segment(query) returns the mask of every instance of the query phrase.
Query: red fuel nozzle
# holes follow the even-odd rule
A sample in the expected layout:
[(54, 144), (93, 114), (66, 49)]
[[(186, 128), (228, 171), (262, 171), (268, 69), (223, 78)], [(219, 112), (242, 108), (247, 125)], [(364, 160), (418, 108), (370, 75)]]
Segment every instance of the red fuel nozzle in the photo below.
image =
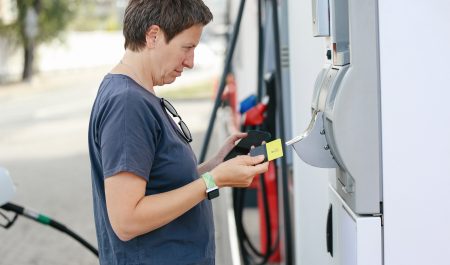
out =
[(265, 113), (269, 101), (269, 97), (265, 96), (260, 103), (259, 103), (250, 109), (246, 112), (244, 114), (242, 117), (243, 119), (243, 125), (248, 126), (254, 126), (261, 125), (263, 122), (265, 118)]

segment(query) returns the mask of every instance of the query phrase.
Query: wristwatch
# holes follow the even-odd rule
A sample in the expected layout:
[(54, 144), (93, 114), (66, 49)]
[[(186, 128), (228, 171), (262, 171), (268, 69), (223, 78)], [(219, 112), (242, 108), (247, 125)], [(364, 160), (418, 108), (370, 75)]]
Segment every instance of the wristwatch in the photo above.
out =
[(205, 173), (201, 175), (203, 176), (201, 176), (205, 183), (207, 188), (206, 192), (207, 196), (208, 199), (211, 200), (219, 196), (219, 189), (215, 182), (214, 181), (213, 176), (208, 172)]

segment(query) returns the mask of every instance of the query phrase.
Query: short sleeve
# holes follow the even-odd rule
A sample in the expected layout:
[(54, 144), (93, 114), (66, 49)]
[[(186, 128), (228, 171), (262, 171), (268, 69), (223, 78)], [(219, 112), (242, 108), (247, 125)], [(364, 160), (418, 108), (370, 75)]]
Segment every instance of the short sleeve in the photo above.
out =
[(105, 178), (112, 176), (124, 171), (133, 173), (143, 178), (148, 182), (150, 173), (154, 160), (158, 141), (161, 130), (159, 125), (152, 111), (151, 103), (140, 94), (127, 89), (121, 93), (111, 97), (104, 103), (98, 130), (101, 158), (103, 170), (103, 174)]

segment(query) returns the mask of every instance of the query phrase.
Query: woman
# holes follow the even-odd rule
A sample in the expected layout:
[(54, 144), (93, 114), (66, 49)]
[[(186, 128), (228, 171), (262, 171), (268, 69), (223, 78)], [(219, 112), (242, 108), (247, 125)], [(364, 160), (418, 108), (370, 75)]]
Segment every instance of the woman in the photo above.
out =
[[(215, 252), (213, 217), (210, 200), (218, 195), (218, 187), (246, 187), (251, 183), (253, 176), (267, 171), (268, 163), (262, 163), (264, 157), (241, 156), (223, 162), (224, 157), (233, 147), (236, 141), (246, 136), (243, 132), (230, 137), (214, 158), (199, 166), (190, 146), (191, 136), (186, 126), (169, 102), (156, 96), (153, 87), (171, 83), (182, 74), (184, 68), (192, 68), (194, 64), (194, 49), (198, 45), (203, 28), (212, 18), (210, 11), (201, 0), (131, 0), (126, 8), (124, 20), (125, 52), (120, 63), (107, 74), (101, 84), (92, 110), (89, 128), (89, 138), (95, 219), (101, 264), (214, 264)], [(170, 114), (179, 119), (178, 125), (171, 119)]]

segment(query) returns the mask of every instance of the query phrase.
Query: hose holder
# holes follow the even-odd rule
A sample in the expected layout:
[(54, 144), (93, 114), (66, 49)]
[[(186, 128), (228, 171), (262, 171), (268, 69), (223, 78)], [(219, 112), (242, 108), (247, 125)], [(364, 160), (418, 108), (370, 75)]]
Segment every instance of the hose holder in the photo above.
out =
[(310, 165), (321, 168), (337, 168), (338, 166), (331, 153), (326, 139), (325, 134), (323, 119), (323, 112), (314, 111), (309, 125), (307, 129), (300, 135), (287, 142), (286, 141), (286, 145), (292, 145), (297, 155), (305, 162)]

